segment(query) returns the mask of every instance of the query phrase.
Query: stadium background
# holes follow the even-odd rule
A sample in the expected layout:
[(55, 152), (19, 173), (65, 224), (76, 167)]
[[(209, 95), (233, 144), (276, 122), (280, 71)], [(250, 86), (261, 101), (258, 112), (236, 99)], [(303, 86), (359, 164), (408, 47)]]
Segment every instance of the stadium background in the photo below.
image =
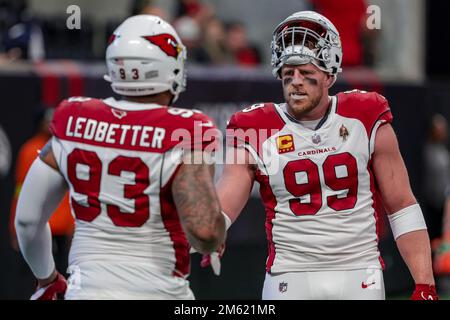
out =
[[(66, 97), (82, 95), (101, 98), (112, 95), (109, 85), (101, 78), (105, 71), (103, 59), (106, 40), (116, 25), (126, 17), (141, 10), (163, 14), (168, 20), (188, 22), (179, 24), (180, 31), (188, 40), (212, 27), (200, 23), (194, 28), (191, 20), (181, 18), (194, 16), (202, 11), (179, 3), (198, 3), (207, 12), (223, 22), (240, 22), (259, 57), (251, 62), (234, 57), (219, 61), (211, 58), (209, 62), (188, 60), (188, 86), (176, 105), (181, 107), (201, 109), (214, 118), (221, 129), (225, 128), (226, 121), (232, 113), (252, 103), (269, 101), (282, 102), (281, 84), (272, 77), (269, 65), (271, 32), (278, 22), (295, 11), (314, 8), (328, 1), (287, 0), (277, 1), (264, 0), (142, 1), (64, 1), (52, 0), (16, 1), (0, 0), (1, 33), (0, 62), (0, 86), (1, 98), (0, 125), (5, 137), (0, 137), (0, 299), (27, 299), (34, 288), (33, 278), (21, 255), (11, 248), (8, 227), (11, 202), (14, 192), (14, 179), (15, 163), (19, 149), (34, 133), (35, 124), (33, 116), (37, 105), (41, 104), (50, 108)], [(424, 166), (422, 154), (427, 138), (428, 125), (433, 114), (438, 113), (450, 120), (450, 63), (446, 54), (450, 48), (445, 16), (450, 6), (446, 1), (407, 0), (373, 1), (346, 0), (341, 2), (341, 6), (349, 10), (359, 3), (378, 5), (381, 10), (381, 28), (375, 31), (371, 44), (361, 43), (366, 53), (359, 63), (348, 63), (333, 89), (333, 93), (350, 89), (374, 90), (386, 96), (390, 103), (394, 118), (394, 124), (415, 195), (421, 202), (424, 195)], [(222, 275), (216, 278), (210, 269), (200, 269), (200, 255), (192, 255), (191, 274), (190, 278), (193, 291), (198, 299), (259, 299), (261, 294), (266, 256), (266, 243), (264, 225), (264, 212), (256, 189), (243, 213), (229, 231), (226, 253), (222, 260)], [(5, 16), (8, 10), (21, 10), (19, 4), (26, 4), (27, 21), (41, 28), (44, 54), (23, 50), (20, 57), (11, 53), (10, 36)], [(413, 282), (396, 248), (387, 226), (380, 242), (380, 250), (386, 264), (385, 281), (387, 296), (391, 298), (402, 297), (412, 291)], [(81, 30), (69, 30), (66, 26), (67, 6), (77, 4), (81, 10)], [(25, 44), (20, 46), (30, 49), (31, 34)]]

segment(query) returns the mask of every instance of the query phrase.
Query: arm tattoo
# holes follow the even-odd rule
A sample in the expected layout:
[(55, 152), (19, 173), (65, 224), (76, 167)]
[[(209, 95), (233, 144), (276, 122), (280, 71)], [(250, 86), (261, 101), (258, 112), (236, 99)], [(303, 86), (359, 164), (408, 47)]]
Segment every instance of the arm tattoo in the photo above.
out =
[(190, 242), (195, 247), (214, 246), (214, 244), (208, 243), (202, 243), (202, 235), (211, 234), (211, 229), (217, 239), (223, 239), (224, 234), (221, 233), (223, 222), (220, 211), (220, 206), (213, 182), (214, 167), (212, 165), (200, 164), (183, 164), (176, 176), (173, 182), (172, 189), (173, 196), (182, 224)]

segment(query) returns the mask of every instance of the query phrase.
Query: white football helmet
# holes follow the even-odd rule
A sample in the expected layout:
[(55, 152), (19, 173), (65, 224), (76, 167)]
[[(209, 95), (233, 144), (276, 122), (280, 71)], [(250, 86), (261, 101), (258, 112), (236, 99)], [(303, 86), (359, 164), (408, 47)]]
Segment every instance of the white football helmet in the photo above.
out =
[(274, 30), (271, 44), (272, 56), (271, 64), (273, 68), (273, 75), (280, 80), (280, 74), (281, 68), (284, 64), (297, 65), (312, 63), (322, 70), (334, 76), (335, 80), (338, 73), (342, 71), (341, 67), (342, 59), (342, 47), (338, 31), (332, 23), (325, 17), (313, 11), (301, 11), (293, 14), (280, 23)]
[(122, 95), (135, 96), (151, 95), (169, 90), (174, 96), (172, 103), (176, 100), (181, 92), (185, 90), (186, 82), (185, 63), (187, 54), (186, 49), (173, 27), (168, 23), (157, 16), (149, 15), (139, 15), (127, 18), (111, 35), (106, 52), (106, 59), (108, 74), (104, 76), (105, 80), (109, 81), (114, 92)]

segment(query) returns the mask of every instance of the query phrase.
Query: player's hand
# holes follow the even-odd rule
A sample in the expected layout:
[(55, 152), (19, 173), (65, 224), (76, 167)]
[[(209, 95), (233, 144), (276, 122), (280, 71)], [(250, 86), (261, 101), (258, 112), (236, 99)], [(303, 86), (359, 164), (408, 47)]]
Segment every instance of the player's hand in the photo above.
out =
[(416, 284), (415, 290), (411, 296), (410, 300), (439, 300), (438, 296), (436, 292), (436, 289), (434, 285), (420, 284)]
[(217, 251), (210, 254), (204, 254), (202, 257), (201, 263), (200, 264), (203, 268), (207, 267), (211, 265), (213, 271), (216, 276), (219, 276), (221, 271), (221, 264), (220, 260), (222, 257), (225, 251), (225, 243), (222, 243), (217, 250)]
[(59, 295), (63, 296), (67, 288), (67, 283), (65, 278), (58, 272), (56, 272), (56, 278), (49, 284), (45, 286), (38, 286), (35, 292), (31, 297), (30, 300), (57, 300)]

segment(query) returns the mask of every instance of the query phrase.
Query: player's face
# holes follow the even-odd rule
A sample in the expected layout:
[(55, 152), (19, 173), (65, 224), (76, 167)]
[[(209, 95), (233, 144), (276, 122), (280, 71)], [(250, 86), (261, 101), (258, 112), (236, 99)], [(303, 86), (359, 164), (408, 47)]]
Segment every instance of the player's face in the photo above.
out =
[(321, 70), (311, 63), (303, 65), (286, 65), (282, 67), (281, 75), (282, 77), (284, 96), (290, 110), (296, 118), (300, 119), (311, 116), (311, 112), (323, 101), (328, 98), (328, 89), (331, 84), (331, 76)]

